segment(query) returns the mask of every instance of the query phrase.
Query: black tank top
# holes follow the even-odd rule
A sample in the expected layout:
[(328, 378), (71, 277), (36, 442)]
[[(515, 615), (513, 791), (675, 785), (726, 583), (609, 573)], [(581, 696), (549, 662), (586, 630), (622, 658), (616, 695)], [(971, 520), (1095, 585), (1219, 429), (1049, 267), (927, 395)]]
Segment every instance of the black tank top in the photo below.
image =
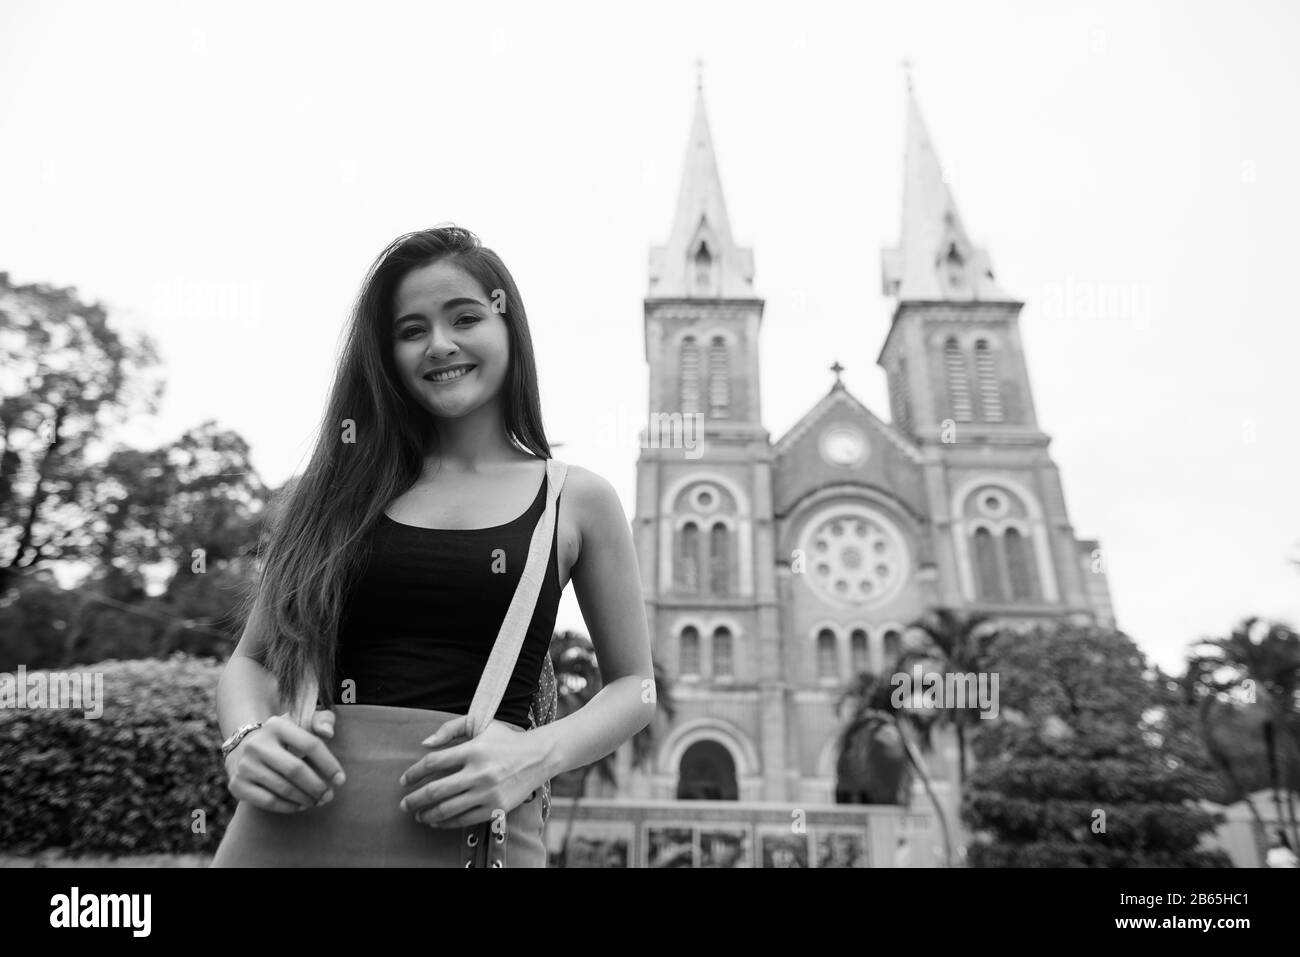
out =
[[(407, 525), (382, 514), (370, 534), (370, 558), (348, 593), (340, 629), (334, 688), (336, 701), (346, 680), (354, 681), (355, 703), (421, 708), (466, 714), (524, 568), (533, 532), (545, 511), (546, 475), (530, 509), (510, 523), (486, 529), (433, 529)], [(552, 637), (561, 591), (558, 575), (558, 498), (557, 516), (548, 565), (531, 622), (495, 719), (528, 728), (528, 711)]]

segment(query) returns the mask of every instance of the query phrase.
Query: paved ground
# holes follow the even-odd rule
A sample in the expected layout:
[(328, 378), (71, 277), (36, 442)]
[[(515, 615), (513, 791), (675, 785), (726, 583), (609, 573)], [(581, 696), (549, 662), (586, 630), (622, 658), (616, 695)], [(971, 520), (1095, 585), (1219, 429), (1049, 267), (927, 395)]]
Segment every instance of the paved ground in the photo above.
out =
[(95, 856), (68, 857), (59, 852), (43, 852), (32, 856), (17, 856), (0, 854), (0, 868), (13, 868), (34, 867), (43, 868), (66, 867), (88, 868), (109, 867), (156, 868), (179, 867), (208, 867), (213, 856), (199, 854), (177, 855), (160, 854), (113, 857), (99, 855)]

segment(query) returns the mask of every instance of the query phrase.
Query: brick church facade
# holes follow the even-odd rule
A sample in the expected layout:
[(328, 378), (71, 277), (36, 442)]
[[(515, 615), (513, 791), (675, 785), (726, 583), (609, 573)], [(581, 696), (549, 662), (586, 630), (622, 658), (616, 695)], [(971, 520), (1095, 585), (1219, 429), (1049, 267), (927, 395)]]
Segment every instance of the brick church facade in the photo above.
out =
[[(634, 531), (654, 652), (672, 679), (676, 716), (651, 764), (638, 770), (621, 753), (618, 797), (633, 799), (711, 798), (747, 801), (833, 803), (838, 693), (856, 671), (888, 674), (908, 624), (936, 606), (984, 612), (1011, 622), (1058, 620), (1115, 624), (1097, 542), (1076, 538), (1047, 436), (1037, 421), (1018, 324), (1022, 304), (997, 284), (986, 252), (972, 245), (909, 89), (902, 227), (899, 245), (882, 253), (882, 290), (895, 308), (877, 358), (889, 385), (889, 421), (870, 411), (838, 381), (785, 435), (773, 440), (761, 419), (759, 344), (764, 301), (755, 295), (752, 250), (736, 245), (730, 229), (702, 94), (698, 94), (676, 212), (666, 244), (651, 249), (644, 312), (650, 424), (640, 438)], [(933, 758), (940, 781), (953, 756)], [(671, 442), (658, 426), (678, 430)]]

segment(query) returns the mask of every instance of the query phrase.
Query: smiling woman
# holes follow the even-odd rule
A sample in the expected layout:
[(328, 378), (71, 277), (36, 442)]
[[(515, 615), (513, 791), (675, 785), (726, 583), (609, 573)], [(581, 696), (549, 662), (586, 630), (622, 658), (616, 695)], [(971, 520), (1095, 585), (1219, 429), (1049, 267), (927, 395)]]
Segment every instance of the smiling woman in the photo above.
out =
[[(630, 529), (617, 496), (607, 480), (553, 459), (543, 430), (531, 336), (519, 292), (501, 260), (464, 228), (446, 226), (401, 236), (379, 256), (361, 287), (314, 455), (273, 527), (266, 562), (241, 641), (224, 670), (217, 697), (230, 790), (240, 801), (213, 866), (545, 866), (543, 803), (549, 778), (609, 754), (649, 722), (655, 709), (648, 632)], [(535, 701), (562, 590), (572, 576), (605, 680), (601, 691), (580, 711), (546, 724)]]
[(504, 290), (481, 291), (481, 284), (461, 267), (445, 259), (413, 270), (400, 281), (395, 294), (394, 361), (404, 385), (433, 416), (456, 417), (461, 410), (478, 405), (484, 396), (496, 396), (505, 381), (510, 355), (510, 332), (502, 312), (494, 311), (486, 300), (501, 302)]

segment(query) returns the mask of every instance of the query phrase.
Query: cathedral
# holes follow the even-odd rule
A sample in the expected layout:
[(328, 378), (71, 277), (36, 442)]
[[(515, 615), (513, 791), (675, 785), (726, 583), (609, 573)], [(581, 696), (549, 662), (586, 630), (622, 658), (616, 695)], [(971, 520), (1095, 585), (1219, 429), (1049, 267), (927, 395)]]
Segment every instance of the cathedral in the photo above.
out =
[[(675, 716), (651, 761), (637, 768), (622, 754), (617, 797), (634, 800), (702, 799), (823, 805), (834, 803), (838, 695), (852, 675), (867, 670), (887, 676), (909, 623), (937, 607), (989, 614), (1009, 624), (1059, 620), (1115, 625), (1098, 543), (1075, 536), (1047, 436), (1037, 421), (1019, 329), (1020, 302), (997, 282), (988, 253), (971, 243), (909, 85), (901, 230), (898, 245), (881, 253), (881, 289), (893, 304), (891, 324), (875, 358), (888, 382), (888, 421), (866, 407), (837, 379), (785, 435), (774, 440), (761, 421), (759, 345), (764, 302), (756, 293), (752, 249), (737, 245), (730, 228), (702, 93), (698, 91), (678, 201), (667, 243), (650, 249), (644, 343), (649, 372), (649, 425), (640, 437), (634, 533), (655, 656), (671, 679)], [(952, 750), (932, 760), (951, 766)]]

